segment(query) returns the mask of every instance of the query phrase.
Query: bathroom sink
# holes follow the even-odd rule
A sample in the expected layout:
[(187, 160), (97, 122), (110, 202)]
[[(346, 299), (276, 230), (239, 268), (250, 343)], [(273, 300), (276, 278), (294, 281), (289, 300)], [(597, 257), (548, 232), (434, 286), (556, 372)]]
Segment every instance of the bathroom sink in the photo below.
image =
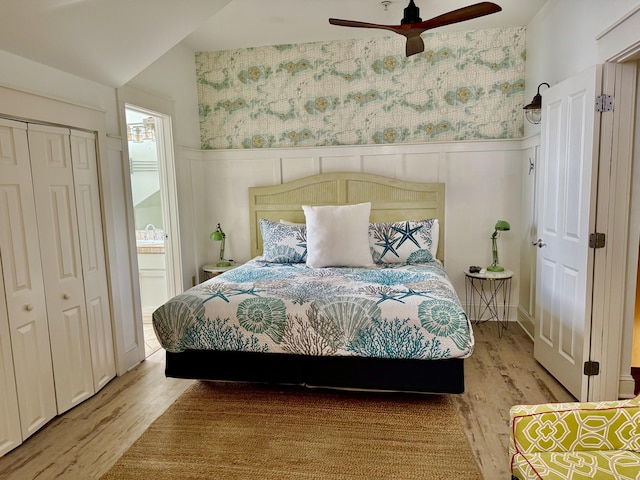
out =
[(164, 240), (137, 240), (136, 243), (137, 246), (163, 246), (164, 244)]

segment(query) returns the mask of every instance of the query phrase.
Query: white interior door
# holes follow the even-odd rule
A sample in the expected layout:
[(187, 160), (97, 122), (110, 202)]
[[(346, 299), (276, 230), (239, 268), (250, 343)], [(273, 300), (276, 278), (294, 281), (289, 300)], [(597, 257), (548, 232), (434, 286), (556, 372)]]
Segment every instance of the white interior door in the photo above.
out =
[(536, 296), (536, 318), (534, 356), (548, 370), (580, 401), (588, 400), (589, 377), (583, 373), (584, 364), (589, 358), (594, 251), (589, 248), (589, 236), (595, 227), (595, 203), (596, 197), (599, 130), (599, 118), (594, 109), (595, 99), (601, 90), (602, 66), (596, 66), (555, 86), (543, 92), (543, 123), (539, 177), (538, 238)]
[(99, 390), (115, 376), (115, 362), (111, 321), (111, 313), (108, 288), (98, 180), (95, 138), (93, 133), (71, 130), (70, 140), (79, 235), (90, 341), (93, 377), (95, 391)]
[(36, 207), (47, 306), (58, 413), (62, 413), (94, 394), (94, 386), (82, 266), (70, 145), (69, 130), (60, 128), (29, 124), (29, 139)]
[(9, 121), (0, 119), (0, 253), (9, 321), (13, 362), (19, 405), (22, 437), (26, 439), (56, 415), (56, 402), (52, 368), (46, 305), (31, 175), (30, 157), (25, 123)]
[(4, 292), (4, 284), (3, 277), (0, 273), (0, 457), (20, 444), (22, 440), (17, 394), (14, 370), (7, 310)]

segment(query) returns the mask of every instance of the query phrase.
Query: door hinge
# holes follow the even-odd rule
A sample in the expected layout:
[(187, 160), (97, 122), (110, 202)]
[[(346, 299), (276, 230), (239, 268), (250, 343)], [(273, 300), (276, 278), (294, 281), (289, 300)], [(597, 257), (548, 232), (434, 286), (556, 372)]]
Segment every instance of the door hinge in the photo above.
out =
[(598, 232), (590, 234), (589, 239), (589, 248), (603, 248), (605, 247), (606, 239), (606, 235), (603, 233), (596, 233)]
[(594, 376), (599, 375), (599, 369), (600, 365), (599, 362), (591, 361), (588, 361), (584, 362), (584, 375), (590, 376)]
[(595, 110), (600, 113), (605, 112), (613, 111), (614, 99), (613, 95), (607, 95), (603, 94), (596, 97)]

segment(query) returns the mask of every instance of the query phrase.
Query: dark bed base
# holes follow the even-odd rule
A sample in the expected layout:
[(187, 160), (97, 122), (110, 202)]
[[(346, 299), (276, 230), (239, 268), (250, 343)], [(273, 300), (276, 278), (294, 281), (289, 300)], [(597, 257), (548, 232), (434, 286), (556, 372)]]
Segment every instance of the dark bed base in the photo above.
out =
[(166, 352), (166, 367), (165, 372), (167, 377), (207, 380), (224, 380), (303, 385), (307, 386), (434, 393), (464, 393), (464, 378), (463, 359), (432, 360), (388, 359), (338, 356), (332, 357), (320, 357), (289, 354), (188, 350), (180, 353)]

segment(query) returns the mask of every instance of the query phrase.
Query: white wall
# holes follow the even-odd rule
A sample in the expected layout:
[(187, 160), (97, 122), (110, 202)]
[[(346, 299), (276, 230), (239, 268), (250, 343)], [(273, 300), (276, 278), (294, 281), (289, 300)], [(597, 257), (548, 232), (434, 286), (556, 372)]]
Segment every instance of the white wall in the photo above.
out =
[(178, 45), (172, 49), (127, 83), (128, 86), (157, 94), (173, 101), (175, 109), (174, 130), (175, 137), (174, 141), (176, 146), (194, 148), (200, 148), (199, 119), (195, 72), (196, 70), (194, 52), (185, 46)]
[[(640, 0), (549, 0), (527, 26), (526, 41), (526, 98), (528, 102), (535, 94), (538, 85), (543, 82), (553, 85), (585, 70), (596, 63), (602, 63), (608, 59), (599, 47), (598, 37), (609, 27), (640, 5)], [(525, 137), (539, 132), (539, 127), (525, 122)], [(617, 39), (620, 43), (630, 43), (638, 38), (637, 30), (629, 34), (636, 36)], [(543, 96), (546, 86), (540, 89)], [(609, 47), (615, 51), (615, 46)]]
[[(460, 142), (389, 146), (305, 148), (246, 150), (200, 151), (197, 98), (194, 54), (188, 48), (177, 46), (126, 85), (174, 100), (175, 108), (176, 162), (177, 166), (184, 287), (188, 287), (192, 275), (201, 275), (200, 266), (216, 261), (219, 247), (208, 239), (219, 221), (228, 235), (225, 256), (241, 261), (249, 259), (248, 186), (274, 184), (322, 171), (362, 171), (417, 181), (441, 181), (447, 184), (446, 265), (462, 301), (465, 293), (463, 269), (473, 264), (488, 265), (491, 257), (490, 238), (495, 221), (504, 218), (512, 224), (512, 232), (503, 233), (499, 241), (500, 262), (517, 272), (519, 267), (521, 146), (519, 141), (493, 142)], [(515, 304), (518, 297), (518, 273), (511, 298)]]
[(225, 257), (244, 262), (250, 258), (248, 187), (277, 184), (317, 173), (346, 171), (372, 173), (409, 181), (445, 183), (445, 267), (461, 300), (465, 302), (464, 270), (471, 265), (488, 266), (491, 262), (491, 236), (496, 220), (503, 219), (510, 222), (512, 230), (501, 234), (499, 241), (500, 263), (515, 272), (512, 290), (511, 320), (515, 320), (519, 285), (521, 169), (522, 156), (520, 140), (504, 141), (450, 142), (406, 145), (291, 148), (256, 150), (212, 150), (203, 152), (203, 161), (197, 162), (198, 175), (193, 184), (195, 198), (201, 199), (195, 206), (194, 214), (199, 220), (196, 231), (199, 265), (215, 262), (219, 247), (207, 238), (220, 221), (226, 234)]
[[(176, 174), (178, 192), (179, 214), (183, 272), (183, 285), (185, 289), (192, 286), (192, 276), (198, 276), (198, 268), (194, 228), (199, 219), (194, 218), (193, 211), (194, 198), (192, 194), (192, 159), (200, 159), (200, 139), (198, 105), (195, 73), (196, 69), (194, 52), (179, 44), (164, 55), (129, 82), (127, 86), (163, 97), (174, 104), (173, 122)], [(149, 105), (138, 105), (144, 107)]]
[[(105, 112), (105, 126), (108, 132), (118, 134), (118, 124), (115, 100), (115, 89), (81, 78), (0, 50), (0, 84), (9, 87), (14, 87), (20, 90), (43, 95), (81, 105), (85, 105)], [(51, 115), (47, 111), (40, 115)], [(0, 114), (2, 109), (0, 105)]]
[[(500, 217), (509, 220), (516, 234), (503, 234), (500, 243), (501, 262), (517, 270), (519, 249), (514, 239), (518, 237), (520, 166), (519, 141), (495, 142), (438, 143), (406, 146), (405, 150), (393, 146), (344, 149), (329, 147), (325, 149), (301, 148), (225, 151), (200, 151), (198, 104), (194, 53), (179, 44), (126, 85), (174, 100), (175, 109), (176, 155), (184, 288), (189, 287), (193, 274), (200, 278), (202, 265), (215, 262), (219, 247), (209, 240), (209, 235), (219, 221), (228, 235), (225, 257), (246, 261), (250, 256), (248, 233), (248, 186), (274, 184), (315, 173), (309, 159), (319, 155), (323, 157), (322, 165), (316, 167), (324, 171), (355, 170), (420, 181), (442, 181), (447, 183), (448, 208), (454, 213), (448, 226), (451, 231), (447, 241), (447, 266), (458, 278), (453, 281), (464, 302), (463, 268), (473, 264), (490, 264), (490, 229)], [(398, 171), (402, 154), (389, 161), (388, 155), (378, 155), (382, 152), (427, 152), (429, 166), (408, 174)], [(330, 159), (337, 152), (350, 158), (346, 161), (341, 158)], [(362, 152), (371, 152), (361, 161), (358, 157)], [(515, 281), (513, 300), (517, 299), (517, 281)], [(477, 154), (478, 145), (485, 145), (479, 149), (483, 155)]]

